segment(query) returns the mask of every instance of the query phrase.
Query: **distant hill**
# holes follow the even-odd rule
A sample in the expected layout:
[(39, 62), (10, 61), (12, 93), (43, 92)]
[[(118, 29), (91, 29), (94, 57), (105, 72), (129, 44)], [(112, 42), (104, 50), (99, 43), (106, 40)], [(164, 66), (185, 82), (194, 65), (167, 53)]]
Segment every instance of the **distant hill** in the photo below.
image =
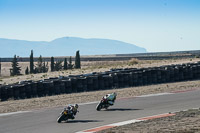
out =
[(74, 37), (62, 37), (64, 38), (59, 38), (49, 42), (45, 41), (28, 41), (22, 40), (6, 39), (0, 38), (0, 57), (12, 57), (16, 54), (17, 56), (24, 57), (29, 57), (31, 49), (32, 50), (34, 51), (34, 55), (35, 57), (41, 55), (44, 57), (57, 56), (74, 56), (76, 51), (79, 50), (81, 55), (95, 55), (114, 54), (118, 54), (139, 53), (143, 53), (147, 52), (145, 48), (139, 47), (133, 44), (127, 43), (121, 41), (106, 39), (86, 39)]

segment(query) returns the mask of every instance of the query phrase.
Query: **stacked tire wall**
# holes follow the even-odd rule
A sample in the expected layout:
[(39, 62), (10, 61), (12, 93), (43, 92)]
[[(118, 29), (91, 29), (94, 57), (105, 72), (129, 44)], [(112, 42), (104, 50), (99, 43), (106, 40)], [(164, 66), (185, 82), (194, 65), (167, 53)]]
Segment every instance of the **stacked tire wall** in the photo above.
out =
[(14, 100), (31, 98), (48, 96), (64, 94), (81, 92), (101, 90), (117, 88), (131, 87), (138, 86), (156, 84), (174, 82), (192, 80), (200, 79), (200, 62), (192, 63), (173, 65), (162, 66), (158, 67), (142, 68), (138, 69), (134, 68), (116, 69), (113, 69), (109, 71), (98, 73), (95, 72), (93, 73), (81, 75), (73, 75), (43, 79), (45, 80), (33, 81), (30, 80), (26, 81), (22, 81), (18, 83), (6, 85), (0, 85), (0, 101), (6, 101), (10, 99), (14, 99)]

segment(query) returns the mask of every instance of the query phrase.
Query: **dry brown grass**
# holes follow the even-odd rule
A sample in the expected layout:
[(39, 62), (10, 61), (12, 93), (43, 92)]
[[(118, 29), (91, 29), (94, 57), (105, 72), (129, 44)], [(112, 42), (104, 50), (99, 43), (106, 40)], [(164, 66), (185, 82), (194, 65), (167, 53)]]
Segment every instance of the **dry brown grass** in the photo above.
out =
[(139, 60), (135, 58), (132, 58), (128, 63), (129, 66), (132, 65), (130, 66), (134, 65), (139, 64)]

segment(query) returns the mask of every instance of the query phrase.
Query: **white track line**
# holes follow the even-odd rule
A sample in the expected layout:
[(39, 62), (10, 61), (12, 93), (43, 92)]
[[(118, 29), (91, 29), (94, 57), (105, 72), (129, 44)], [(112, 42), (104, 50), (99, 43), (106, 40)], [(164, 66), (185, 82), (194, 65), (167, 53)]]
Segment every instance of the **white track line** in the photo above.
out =
[(173, 93), (159, 93), (155, 94), (150, 94), (146, 95), (136, 96), (137, 97), (146, 97), (159, 96), (164, 95), (175, 94)]
[(0, 114), (0, 117), (3, 116), (11, 115), (23, 113), (32, 112), (30, 111), (20, 111), (16, 112), (4, 113)]
[(142, 121), (143, 120), (132, 119), (134, 120), (130, 120), (116, 123), (110, 124), (108, 125), (111, 126), (120, 126), (124, 125), (138, 122)]
[(94, 102), (82, 103), (77, 104), (79, 105), (85, 105), (97, 103), (100, 101), (95, 101)]

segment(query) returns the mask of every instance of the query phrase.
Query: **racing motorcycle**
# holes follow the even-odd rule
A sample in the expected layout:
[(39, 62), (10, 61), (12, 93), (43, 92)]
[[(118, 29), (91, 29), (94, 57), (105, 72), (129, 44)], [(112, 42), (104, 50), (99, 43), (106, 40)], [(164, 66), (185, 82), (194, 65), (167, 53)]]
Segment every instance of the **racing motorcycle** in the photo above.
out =
[(102, 109), (108, 109), (109, 106), (113, 106), (112, 105), (108, 103), (107, 99), (106, 99), (103, 97), (96, 107), (96, 110), (99, 111)]
[(60, 123), (63, 121), (66, 121), (67, 123), (68, 119), (75, 119), (72, 117), (72, 113), (69, 111), (71, 110), (69, 110), (65, 108), (64, 107), (63, 111), (62, 111), (57, 119), (57, 122)]

